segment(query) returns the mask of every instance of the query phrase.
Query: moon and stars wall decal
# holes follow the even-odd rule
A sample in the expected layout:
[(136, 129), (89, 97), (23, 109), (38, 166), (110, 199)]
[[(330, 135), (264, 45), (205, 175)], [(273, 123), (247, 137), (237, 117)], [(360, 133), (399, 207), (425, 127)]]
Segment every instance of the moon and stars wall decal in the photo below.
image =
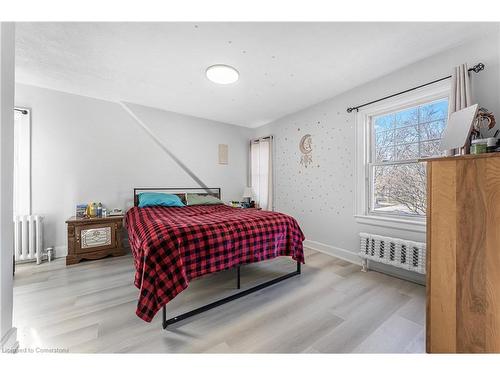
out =
[(301, 153), (301, 155), (300, 164), (304, 166), (306, 168), (313, 162), (312, 155), (312, 136), (309, 134), (305, 134), (301, 139), (299, 143), (299, 149)]
[(308, 227), (308, 219), (314, 215), (315, 220), (319, 218), (329, 225), (337, 220), (342, 220), (353, 212), (354, 164), (354, 129), (352, 119), (342, 109), (343, 102), (338, 104), (339, 109), (333, 108), (330, 102), (316, 108), (299, 113), (294, 116), (282, 119), (273, 124), (271, 130), (275, 140), (275, 201), (276, 209), (295, 216), (304, 221), (306, 229), (312, 233), (319, 228), (313, 225)]

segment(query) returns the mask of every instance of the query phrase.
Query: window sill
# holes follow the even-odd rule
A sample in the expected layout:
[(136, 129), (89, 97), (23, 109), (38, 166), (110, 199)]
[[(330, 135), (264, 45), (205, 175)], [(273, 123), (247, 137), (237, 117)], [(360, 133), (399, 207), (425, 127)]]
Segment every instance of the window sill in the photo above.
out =
[(410, 219), (394, 218), (385, 216), (367, 215), (355, 215), (356, 221), (361, 224), (379, 226), (409, 231), (422, 233), (426, 233), (426, 220), (414, 220)]

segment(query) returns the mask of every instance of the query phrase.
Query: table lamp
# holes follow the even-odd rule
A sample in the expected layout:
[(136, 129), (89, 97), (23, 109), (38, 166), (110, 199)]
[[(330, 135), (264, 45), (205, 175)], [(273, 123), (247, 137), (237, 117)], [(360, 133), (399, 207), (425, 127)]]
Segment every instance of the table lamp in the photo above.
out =
[(243, 194), (244, 202), (244, 203), (248, 208), (250, 205), (251, 199), (252, 199), (254, 195), (253, 190), (251, 187), (245, 187)]

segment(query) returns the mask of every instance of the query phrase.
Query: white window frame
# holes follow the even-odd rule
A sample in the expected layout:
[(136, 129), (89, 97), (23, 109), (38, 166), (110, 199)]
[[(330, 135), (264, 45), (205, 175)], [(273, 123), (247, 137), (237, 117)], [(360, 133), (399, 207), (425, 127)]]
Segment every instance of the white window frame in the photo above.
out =
[(426, 217), (408, 217), (392, 214), (375, 213), (369, 209), (370, 200), (369, 196), (371, 183), (369, 166), (371, 147), (371, 118), (377, 116), (421, 105), (427, 102), (442, 99), (449, 98), (450, 88), (450, 81), (443, 81), (396, 97), (379, 102), (359, 110), (356, 117), (356, 125), (355, 140), (356, 144), (355, 163), (355, 211), (354, 215), (357, 222), (363, 224), (380, 226), (416, 232), (426, 232)]

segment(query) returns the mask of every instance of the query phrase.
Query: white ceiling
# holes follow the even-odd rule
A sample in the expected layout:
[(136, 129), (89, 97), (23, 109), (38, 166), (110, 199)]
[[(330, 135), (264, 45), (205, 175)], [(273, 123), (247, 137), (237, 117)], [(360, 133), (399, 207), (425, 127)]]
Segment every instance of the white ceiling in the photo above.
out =
[[(16, 78), (17, 82), (115, 101), (126, 101), (242, 126), (256, 127), (321, 101), (414, 62), (493, 30), (497, 30), (497, 24), (439, 23), (18, 23), (16, 31)], [(226, 64), (234, 66), (240, 73), (240, 80), (235, 84), (223, 86), (207, 81), (204, 70), (212, 64)]]

